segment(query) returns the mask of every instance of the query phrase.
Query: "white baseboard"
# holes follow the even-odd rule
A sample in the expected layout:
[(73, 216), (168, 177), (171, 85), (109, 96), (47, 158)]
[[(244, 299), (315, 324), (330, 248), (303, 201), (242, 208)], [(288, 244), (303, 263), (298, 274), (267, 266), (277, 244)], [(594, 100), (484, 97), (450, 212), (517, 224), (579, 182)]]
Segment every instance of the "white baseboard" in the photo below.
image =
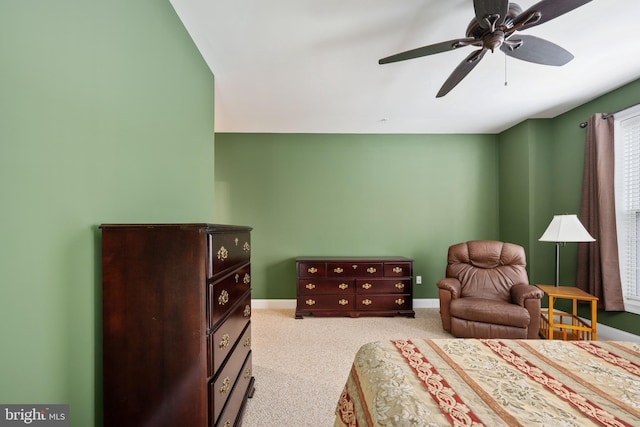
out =
[(252, 309), (296, 309), (296, 299), (252, 299)]
[(435, 298), (427, 299), (422, 298), (424, 299), (414, 299), (413, 302), (413, 307), (416, 308), (439, 308), (439, 299)]
[[(597, 328), (598, 340), (640, 342), (640, 336), (605, 325), (598, 323)], [(252, 309), (296, 309), (296, 299), (252, 299)], [(413, 300), (413, 308), (439, 308), (439, 299), (435, 298), (422, 298)]]
[(625, 341), (639, 343), (640, 341), (640, 336), (605, 325), (598, 323), (597, 326), (597, 336), (598, 340), (617, 341)]
[[(296, 299), (252, 299), (252, 308), (257, 309), (296, 309)], [(439, 308), (439, 299), (413, 299), (413, 308)]]

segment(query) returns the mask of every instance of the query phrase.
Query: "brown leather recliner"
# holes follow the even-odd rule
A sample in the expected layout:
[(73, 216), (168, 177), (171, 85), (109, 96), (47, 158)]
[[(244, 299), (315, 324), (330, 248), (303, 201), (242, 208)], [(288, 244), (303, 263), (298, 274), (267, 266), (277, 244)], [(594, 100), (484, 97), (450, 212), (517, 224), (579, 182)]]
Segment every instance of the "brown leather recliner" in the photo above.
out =
[(441, 316), (443, 328), (457, 337), (472, 338), (500, 338), (509, 339), (538, 338), (540, 323), (540, 300), (544, 293), (535, 286), (529, 285), (526, 269), (526, 259), (524, 248), (518, 245), (496, 241), (482, 240), (460, 243), (449, 247), (446, 277), (438, 282)]

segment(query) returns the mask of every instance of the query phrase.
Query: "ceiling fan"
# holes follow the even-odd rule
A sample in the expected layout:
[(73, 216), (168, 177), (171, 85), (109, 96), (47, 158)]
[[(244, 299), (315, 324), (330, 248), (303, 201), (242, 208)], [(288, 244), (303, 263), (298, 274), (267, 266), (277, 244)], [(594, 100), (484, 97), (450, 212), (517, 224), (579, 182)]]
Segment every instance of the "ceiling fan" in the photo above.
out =
[(523, 12), (520, 6), (507, 0), (474, 0), (475, 16), (468, 25), (465, 37), (433, 44), (403, 52), (380, 59), (378, 64), (386, 64), (440, 53), (468, 46), (481, 47), (467, 56), (451, 74), (440, 89), (436, 96), (438, 98), (446, 95), (472, 71), (489, 49), (492, 53), (497, 47), (507, 55), (522, 60), (545, 65), (562, 66), (574, 58), (572, 54), (558, 45), (543, 39), (528, 35), (513, 35), (518, 32), (541, 24), (573, 10), (592, 0), (542, 0)]

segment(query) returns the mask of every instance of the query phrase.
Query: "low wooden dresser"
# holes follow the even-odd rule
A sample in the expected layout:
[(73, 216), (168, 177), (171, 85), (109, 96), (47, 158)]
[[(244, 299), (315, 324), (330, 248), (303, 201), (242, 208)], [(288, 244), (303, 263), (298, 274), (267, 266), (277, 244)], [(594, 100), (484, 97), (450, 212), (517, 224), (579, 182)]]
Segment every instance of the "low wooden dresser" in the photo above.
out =
[(246, 400), (253, 395), (254, 381), (252, 374), (251, 325), (250, 227), (204, 224), (105, 224), (100, 227), (102, 231), (103, 359), (104, 427), (141, 426), (185, 426), (196, 427), (240, 425)]
[(297, 275), (297, 304), (295, 317), (299, 319), (306, 315), (323, 316), (346, 316), (357, 317), (362, 315), (375, 316), (385, 316), (402, 315), (414, 318), (412, 285), (413, 279), (413, 260), (405, 257), (298, 257), (296, 261)]

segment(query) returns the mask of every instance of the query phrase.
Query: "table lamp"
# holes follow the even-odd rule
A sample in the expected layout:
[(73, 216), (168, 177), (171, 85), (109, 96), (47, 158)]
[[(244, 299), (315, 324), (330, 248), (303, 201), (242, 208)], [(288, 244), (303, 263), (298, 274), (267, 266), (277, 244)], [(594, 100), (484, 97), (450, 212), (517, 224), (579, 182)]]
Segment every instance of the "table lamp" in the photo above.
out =
[(538, 241), (552, 242), (556, 242), (555, 278), (555, 287), (559, 286), (559, 262), (560, 246), (564, 246), (566, 242), (591, 242), (595, 240), (584, 227), (575, 214), (568, 214), (566, 215), (555, 215), (547, 228)]

